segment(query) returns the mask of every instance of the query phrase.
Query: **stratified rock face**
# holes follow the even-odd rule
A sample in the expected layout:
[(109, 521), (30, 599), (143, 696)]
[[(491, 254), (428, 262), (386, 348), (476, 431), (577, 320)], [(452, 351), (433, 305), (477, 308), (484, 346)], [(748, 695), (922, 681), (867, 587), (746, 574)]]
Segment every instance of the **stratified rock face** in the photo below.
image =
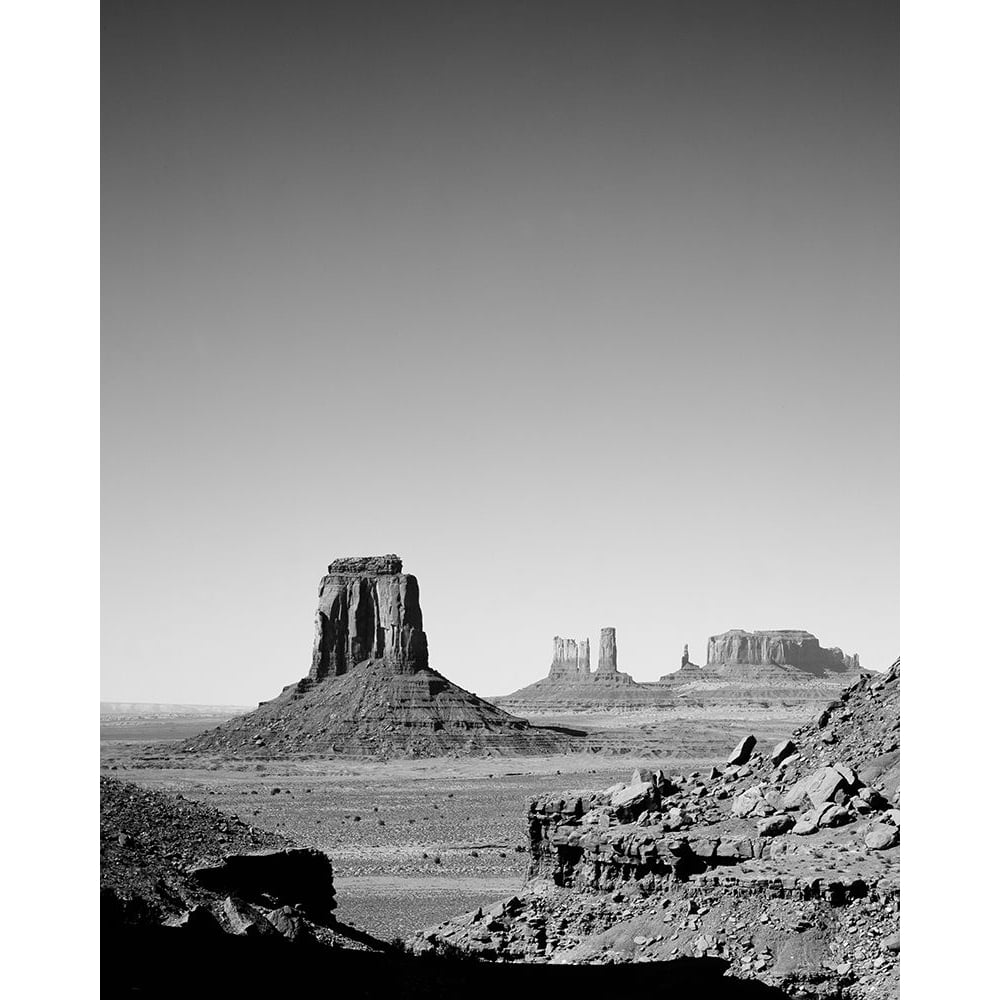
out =
[(862, 673), (857, 656), (847, 656), (839, 649), (821, 647), (815, 635), (799, 630), (747, 632), (737, 629), (709, 639), (709, 662), (702, 668), (692, 662), (686, 645), (677, 670), (661, 676), (657, 682), (639, 682), (617, 669), (617, 648), (615, 628), (604, 628), (601, 633), (598, 669), (589, 675), (589, 684), (570, 683), (571, 671), (563, 667), (551, 670), (548, 677), (493, 702), (520, 715), (541, 715), (555, 711), (588, 711), (598, 707), (622, 709), (634, 708), (732, 705), (738, 709), (746, 706), (801, 705), (806, 718), (814, 707), (831, 699), (851, 676)]
[(705, 668), (723, 673), (731, 672), (732, 668), (768, 665), (792, 667), (815, 674), (838, 673), (856, 673), (860, 671), (858, 655), (847, 656), (838, 648), (827, 649), (820, 646), (817, 638), (809, 632), (798, 630), (782, 630), (749, 632), (742, 630), (732, 630), (709, 638)]
[[(527, 816), (528, 881), (519, 895), (489, 910), (463, 915), (409, 939), (416, 953), (477, 957), (499, 963), (543, 961), (560, 966), (605, 963), (612, 943), (619, 969), (631, 963), (724, 958), (727, 980), (747, 979), (747, 995), (883, 1000), (898, 996), (900, 811), (899, 804), (899, 661), (886, 674), (860, 674), (832, 705), (824, 722), (799, 727), (772, 753), (757, 751), (749, 734), (730, 758), (734, 763), (685, 776), (644, 769), (603, 790), (547, 791), (529, 801)], [(703, 988), (710, 995), (742, 995), (742, 991)]]
[(376, 557), (356, 557), (334, 560), (320, 583), (312, 662), (309, 677), (318, 682), (329, 675), (340, 676), (367, 660), (382, 660), (401, 673), (413, 673), (428, 667), (427, 639), (423, 627), (417, 580), (414, 576), (402, 573), (402, 562), (396, 554)]
[(590, 648), (589, 639), (579, 640), (562, 638), (556, 635), (553, 640), (553, 655), (549, 673), (549, 679), (567, 682), (587, 681), (591, 678), (590, 663)]
[(597, 671), (600, 674), (617, 673), (617, 658), (616, 629), (611, 627), (601, 629), (600, 639), (599, 660)]
[[(308, 675), (256, 709), (181, 745), (188, 751), (220, 751), (237, 755), (325, 753), (359, 756), (430, 756), (453, 752), (546, 753), (564, 751), (573, 740), (564, 733), (537, 729), (456, 685), (429, 667), (427, 640), (424, 632), (416, 577), (404, 573), (398, 555), (334, 560), (321, 582), (312, 665)], [(581, 662), (578, 646), (574, 650), (578, 667)], [(584, 649), (589, 667), (589, 646)]]

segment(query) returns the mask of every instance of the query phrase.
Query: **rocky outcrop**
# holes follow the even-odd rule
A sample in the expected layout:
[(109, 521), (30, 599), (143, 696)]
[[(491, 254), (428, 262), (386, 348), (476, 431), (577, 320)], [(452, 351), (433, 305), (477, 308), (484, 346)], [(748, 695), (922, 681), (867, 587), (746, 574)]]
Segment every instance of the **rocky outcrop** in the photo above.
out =
[(723, 674), (749, 666), (768, 666), (789, 667), (816, 675), (857, 673), (861, 670), (858, 655), (847, 656), (838, 648), (827, 649), (820, 646), (817, 637), (803, 630), (777, 630), (749, 632), (737, 629), (709, 638), (706, 659), (706, 668)]
[(234, 755), (266, 756), (276, 754), (324, 753), (357, 756), (430, 756), (452, 752), (544, 753), (564, 751), (574, 742), (565, 732), (537, 728), (461, 688), (430, 668), (416, 577), (404, 573), (398, 555), (334, 560), (321, 580), (312, 665), (309, 674), (254, 710), (182, 744), (184, 751), (219, 751)]
[(617, 654), (616, 631), (613, 627), (601, 628), (600, 638), (599, 659), (597, 673), (602, 674), (617, 673)]
[(552, 663), (547, 677), (510, 695), (491, 700), (499, 706), (515, 712), (523, 710), (548, 712), (571, 711), (602, 708), (636, 708), (665, 699), (662, 694), (646, 690), (629, 675), (618, 670), (616, 632), (613, 627), (602, 628), (600, 635), (598, 668), (590, 672), (590, 639), (577, 640), (555, 637)]
[[(101, 891), (102, 935), (129, 926), (178, 928), (190, 934), (307, 939), (315, 943), (336, 944), (340, 934), (333, 913), (337, 906), (330, 859), (320, 851), (296, 847), (276, 834), (264, 832), (206, 806), (102, 776), (100, 785)], [(271, 917), (281, 913), (281, 927)], [(285, 933), (294, 923), (294, 935)]]
[(548, 676), (550, 680), (571, 683), (587, 682), (591, 679), (590, 658), (590, 646), (589, 639), (577, 640), (555, 636), (553, 640), (553, 656)]
[(247, 853), (227, 854), (209, 864), (193, 866), (190, 870), (192, 877), (205, 888), (224, 895), (236, 895), (248, 902), (270, 909), (293, 902), (304, 914), (322, 920), (336, 907), (332, 867), (329, 856), (314, 848), (289, 848), (278, 850), (260, 850)]
[(706, 675), (702, 668), (692, 662), (689, 655), (689, 647), (685, 643), (679, 667), (676, 671), (660, 676), (657, 684), (670, 684), (697, 683), (703, 680)]
[(546, 794), (530, 801), (527, 812), (528, 880), (522, 893), (499, 912), (467, 914), (411, 937), (409, 946), (418, 954), (443, 950), (505, 961), (547, 961), (563, 964), (622, 963), (713, 957), (727, 961), (729, 976), (758, 980), (788, 996), (881, 1000), (899, 995), (899, 661), (883, 675), (861, 675), (828, 710), (825, 720), (800, 727), (771, 752), (758, 752), (748, 734), (731, 757), (734, 763), (684, 775), (639, 769), (626, 782), (603, 789)]
[(663, 675), (656, 682), (640, 682), (617, 669), (617, 641), (614, 627), (601, 630), (598, 669), (589, 675), (590, 684), (577, 683), (589, 678), (574, 665), (571, 649), (563, 645), (572, 641), (557, 639), (557, 652), (547, 678), (493, 701), (496, 705), (523, 715), (596, 710), (603, 708), (623, 709), (731, 706), (735, 709), (778, 705), (800, 711), (803, 720), (819, 705), (837, 693), (847, 678), (861, 673), (857, 655), (847, 656), (839, 648), (823, 648), (810, 632), (796, 630), (749, 632), (734, 630), (708, 639), (708, 662), (702, 668), (692, 662), (686, 644), (677, 670)]
[(381, 660), (401, 673), (414, 673), (428, 667), (428, 650), (419, 601), (419, 588), (415, 576), (402, 573), (402, 562), (396, 554), (377, 557), (353, 557), (334, 560), (320, 583), (318, 607), (315, 618), (315, 635), (310, 680), (319, 681), (332, 674), (339, 677), (366, 660)]
[(616, 631), (613, 627), (601, 628), (598, 667), (593, 676), (594, 683), (601, 685), (622, 685), (632, 687), (636, 684), (631, 675), (618, 671)]

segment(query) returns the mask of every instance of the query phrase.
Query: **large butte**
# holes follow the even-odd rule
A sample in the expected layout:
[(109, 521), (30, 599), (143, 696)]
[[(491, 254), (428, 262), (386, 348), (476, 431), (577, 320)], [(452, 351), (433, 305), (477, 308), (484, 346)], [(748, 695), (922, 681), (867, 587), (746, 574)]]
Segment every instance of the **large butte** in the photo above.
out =
[(402, 573), (402, 560), (395, 555), (335, 559), (320, 582), (311, 668), (306, 676), (254, 710), (181, 745), (188, 751), (221, 751), (235, 755), (340, 754), (355, 756), (431, 756), (449, 753), (480, 754), (488, 752), (515, 754), (563, 752), (571, 747), (570, 737), (558, 732), (533, 726), (456, 685), (430, 667), (416, 576)]

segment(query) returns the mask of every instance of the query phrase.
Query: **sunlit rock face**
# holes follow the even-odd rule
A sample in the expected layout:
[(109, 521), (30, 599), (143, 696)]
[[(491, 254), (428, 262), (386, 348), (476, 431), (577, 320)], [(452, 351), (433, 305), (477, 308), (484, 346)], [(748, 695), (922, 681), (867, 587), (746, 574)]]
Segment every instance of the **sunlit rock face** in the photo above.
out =
[(769, 665), (794, 668), (816, 674), (837, 673), (857, 673), (860, 669), (858, 655), (846, 655), (838, 648), (822, 648), (817, 638), (809, 632), (798, 630), (775, 630), (750, 632), (736, 629), (708, 638), (706, 669), (724, 673), (747, 666)]
[(548, 677), (553, 680), (576, 682), (589, 680), (591, 676), (590, 663), (590, 646), (589, 639), (577, 640), (555, 636), (553, 640), (553, 655)]
[(617, 657), (616, 630), (612, 626), (601, 629), (599, 653), (598, 674), (617, 673)]
[(428, 652), (419, 600), (419, 589), (416, 577), (402, 573), (402, 561), (397, 555), (335, 559), (320, 583), (312, 662), (309, 676), (313, 681), (347, 673), (355, 666), (369, 660), (381, 660), (401, 674), (414, 673), (428, 667)]

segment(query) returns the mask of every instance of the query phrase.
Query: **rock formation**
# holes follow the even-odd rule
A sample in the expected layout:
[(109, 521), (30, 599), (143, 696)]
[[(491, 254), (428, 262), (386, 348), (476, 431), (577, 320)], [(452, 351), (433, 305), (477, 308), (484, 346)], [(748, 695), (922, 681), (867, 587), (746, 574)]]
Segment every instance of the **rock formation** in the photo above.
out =
[(589, 639), (577, 640), (555, 636), (553, 640), (553, 656), (548, 677), (551, 680), (570, 683), (587, 682), (591, 679), (590, 660), (590, 648)]
[(332, 674), (338, 677), (361, 663), (372, 660), (381, 660), (399, 673), (415, 673), (428, 667), (428, 651), (419, 602), (419, 588), (415, 576), (402, 573), (402, 561), (397, 555), (333, 560), (320, 584), (312, 664), (309, 677), (317, 682)]
[(330, 859), (319, 850), (297, 847), (282, 837), (246, 825), (235, 817), (173, 795), (102, 777), (100, 782), (102, 932), (123, 925), (166, 926), (254, 937), (278, 937), (294, 926), (295, 936), (332, 943), (337, 932), (331, 915), (337, 906)]
[(665, 698), (662, 694), (648, 693), (628, 674), (618, 671), (616, 631), (612, 626), (601, 629), (598, 668), (590, 672), (590, 639), (577, 640), (555, 637), (552, 663), (547, 677), (505, 697), (493, 699), (494, 703), (516, 712), (523, 708), (529, 711), (557, 712), (561, 710), (574, 711), (580, 709), (638, 707), (652, 700)]
[[(556, 639), (556, 652), (547, 678), (493, 701), (508, 710), (525, 715), (592, 710), (599, 708), (675, 708), (690, 704), (704, 706), (732, 705), (735, 710), (749, 706), (802, 706), (803, 720), (812, 707), (835, 696), (846, 678), (862, 673), (857, 655), (847, 656), (838, 648), (824, 648), (810, 632), (795, 630), (749, 632), (734, 630), (709, 638), (707, 664), (702, 668), (690, 661), (689, 648), (685, 644), (679, 668), (653, 682), (636, 682), (631, 675), (618, 672), (616, 631), (613, 627), (601, 630), (597, 671), (589, 674), (576, 668), (569, 640)], [(586, 647), (589, 667), (589, 643)]]
[(188, 751), (216, 750), (239, 755), (269, 755), (277, 753), (337, 753), (369, 756), (432, 755), (459, 750), (466, 752), (541, 753), (564, 751), (573, 742), (565, 733), (537, 728), (460, 688), (430, 668), (416, 577), (402, 572), (402, 561), (395, 555), (333, 560), (320, 583), (312, 661), (308, 675), (256, 709), (181, 745)]
[(617, 654), (616, 631), (613, 627), (601, 628), (599, 661), (597, 670), (598, 674), (617, 673)]
[(791, 667), (817, 675), (832, 673), (857, 673), (861, 670), (858, 655), (847, 656), (838, 648), (827, 649), (820, 646), (817, 638), (809, 632), (798, 630), (781, 630), (748, 632), (737, 629), (709, 638), (706, 659), (707, 668), (724, 674), (736, 668), (767, 665)]
[(696, 683), (704, 679), (705, 673), (702, 668), (690, 661), (689, 648), (685, 643), (678, 670), (660, 677), (657, 684), (671, 684)]
[(725, 962), (728, 976), (756, 980), (784, 996), (879, 1000), (899, 996), (899, 846), (902, 828), (899, 801), (899, 661), (885, 673), (860, 675), (815, 722), (800, 727), (770, 752), (757, 750), (748, 734), (730, 757), (735, 763), (685, 775), (669, 775), (658, 769), (637, 769), (628, 780), (603, 790), (575, 790), (541, 795), (528, 804), (526, 829), (529, 864), (524, 891), (497, 909), (466, 914), (410, 937), (413, 952), (457, 954), (503, 962), (614, 963), (617, 969), (632, 963), (712, 958)]

